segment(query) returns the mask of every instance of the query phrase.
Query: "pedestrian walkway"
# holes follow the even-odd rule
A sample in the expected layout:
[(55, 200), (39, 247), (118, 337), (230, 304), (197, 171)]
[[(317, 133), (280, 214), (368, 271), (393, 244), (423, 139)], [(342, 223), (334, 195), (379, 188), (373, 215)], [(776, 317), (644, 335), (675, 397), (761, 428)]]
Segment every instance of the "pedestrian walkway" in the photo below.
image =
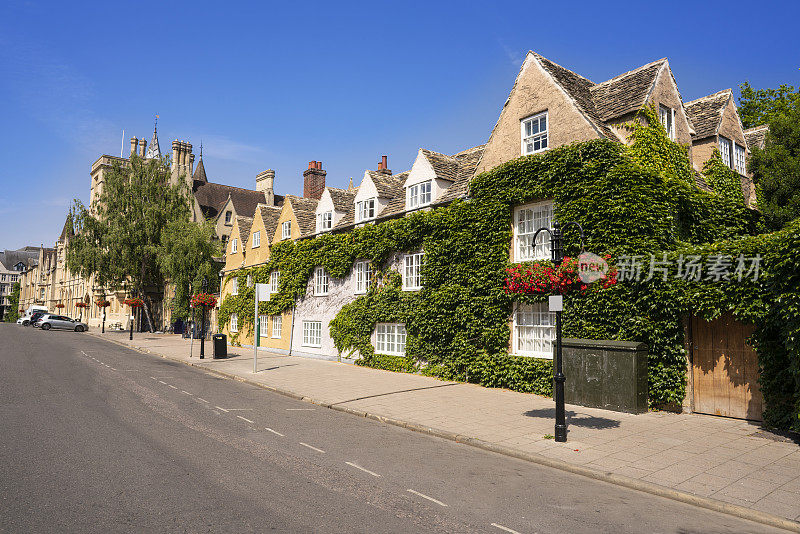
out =
[(753, 518), (770, 519), (766, 514), (793, 521), (800, 532), (800, 447), (797, 443), (765, 431), (753, 422), (709, 416), (655, 412), (638, 415), (567, 405), (568, 442), (554, 443), (554, 403), (550, 398), (415, 375), (371, 369), (348, 364), (286, 356), (259, 350), (258, 372), (253, 374), (253, 348), (228, 347), (229, 359), (211, 360), (211, 343), (206, 342), (206, 359), (199, 360), (199, 341), (195, 341), (190, 359), (190, 341), (174, 335), (136, 334), (130, 342), (127, 333), (93, 333), (99, 337), (268, 387), (318, 404), (371, 417), (598, 478), (688, 501), (741, 515), (746, 507)]

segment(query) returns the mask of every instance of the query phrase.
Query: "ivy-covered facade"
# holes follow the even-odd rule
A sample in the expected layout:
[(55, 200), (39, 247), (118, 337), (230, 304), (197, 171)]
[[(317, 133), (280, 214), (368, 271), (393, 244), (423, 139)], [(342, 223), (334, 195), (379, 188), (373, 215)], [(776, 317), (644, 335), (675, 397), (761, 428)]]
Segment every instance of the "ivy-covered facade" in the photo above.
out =
[[(332, 342), (327, 357), (352, 358), (358, 364), (549, 395), (552, 372), (547, 335), (525, 339), (527, 328), (547, 327), (548, 314), (541, 306), (542, 296), (506, 294), (504, 287), (506, 269), (514, 263), (536, 261), (548, 252), (544, 244), (529, 241), (527, 228), (554, 221), (577, 221), (584, 227), (588, 251), (611, 254), (614, 261), (628, 254), (676, 257), (681, 254), (760, 253), (760, 246), (777, 242), (788, 248), (798, 233), (762, 236), (758, 213), (746, 207), (741, 185), (743, 179), (714, 153), (699, 173), (691, 155), (691, 145), (677, 142), (678, 125), (665, 123), (661, 102), (644, 99), (641, 107), (604, 122), (597, 120), (598, 108), (587, 114), (587, 103), (572, 103), (571, 117), (553, 103), (558, 94), (546, 91), (546, 82), (563, 91), (570, 77), (539, 55), (529, 55), (487, 145), (472, 150), (481, 155), (467, 164), (453, 157), (421, 150), (412, 170), (393, 184), (368, 171), (370, 187), (359, 186), (353, 193), (351, 213), (330, 217), (338, 222), (293, 239), (273, 240), (268, 262), (228, 272), (225, 288), (236, 278), (237, 296), (224, 292), (219, 317), (224, 328), (235, 315), (238, 329), (252, 329), (254, 306), (252, 283), (268, 283), (275, 272), (281, 273), (279, 287), (260, 308), (268, 317), (292, 310), (292, 351), (322, 355), (325, 336)], [(768, 256), (760, 280), (740, 283), (688, 282), (675, 277), (623, 282), (602, 291), (566, 297), (563, 333), (569, 337), (642, 341), (649, 346), (649, 397), (653, 406), (679, 408), (685, 398), (687, 361), (683, 323), (688, 315), (712, 318), (728, 311), (740, 320), (755, 323), (768, 423), (784, 427), (797, 425), (799, 379), (797, 353), (790, 336), (797, 331), (796, 307), (777, 311), (764, 305), (779, 292), (784, 300), (791, 291), (780, 280), (790, 267), (778, 257)], [(554, 143), (559, 122), (584, 121), (595, 127), (596, 138)], [(666, 64), (643, 66), (652, 73), (652, 86), (675, 84)], [(536, 113), (530, 92), (535, 85), (555, 107)], [(565, 232), (569, 255), (578, 252), (578, 237), (570, 228)], [(779, 371), (765, 362), (793, 362)], [(507, 159), (508, 143), (516, 144), (516, 157)], [(513, 104), (527, 94), (526, 110)], [(325, 212), (317, 205), (314, 215), (323, 222)], [(693, 127), (684, 113), (686, 132)], [(393, 196), (380, 199), (393, 186)], [(628, 83), (623, 76), (612, 83)], [(324, 308), (324, 319), (314, 314)]]

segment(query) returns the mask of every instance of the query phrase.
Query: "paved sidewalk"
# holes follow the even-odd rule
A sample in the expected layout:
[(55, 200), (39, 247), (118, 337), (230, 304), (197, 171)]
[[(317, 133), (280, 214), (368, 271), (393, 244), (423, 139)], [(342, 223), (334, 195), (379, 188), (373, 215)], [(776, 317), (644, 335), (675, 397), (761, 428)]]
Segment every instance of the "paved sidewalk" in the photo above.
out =
[[(206, 360), (198, 360), (199, 342), (194, 342), (194, 358), (189, 359), (189, 341), (174, 335), (135, 334), (131, 343), (126, 333), (93, 334), (142, 350), (270, 387), (326, 406), (362, 414), (463, 441), (633, 487), (671, 490), (662, 494), (690, 502), (695, 495), (699, 505), (723, 507), (720, 502), (747, 508), (763, 519), (759, 512), (795, 521), (800, 531), (800, 445), (763, 431), (757, 424), (719, 417), (658, 412), (638, 415), (567, 405), (568, 443), (558, 443), (544, 437), (554, 433), (554, 402), (549, 398), (408, 374), (383, 371), (341, 363), (285, 356), (259, 350), (258, 373), (253, 373), (253, 348), (228, 347), (229, 359), (211, 360), (212, 345), (206, 342)], [(730, 512), (742, 515), (743, 510), (730, 507)]]

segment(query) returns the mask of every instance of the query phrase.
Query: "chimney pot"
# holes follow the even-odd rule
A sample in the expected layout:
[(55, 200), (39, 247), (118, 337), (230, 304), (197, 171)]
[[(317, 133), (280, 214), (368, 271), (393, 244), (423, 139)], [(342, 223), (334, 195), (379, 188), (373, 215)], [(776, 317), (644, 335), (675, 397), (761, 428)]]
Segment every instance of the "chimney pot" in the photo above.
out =
[(139, 142), (138, 138), (134, 137), (133, 136), (130, 140), (131, 148), (130, 156), (133, 157), (131, 156), (137, 155), (138, 151), (138, 146)]

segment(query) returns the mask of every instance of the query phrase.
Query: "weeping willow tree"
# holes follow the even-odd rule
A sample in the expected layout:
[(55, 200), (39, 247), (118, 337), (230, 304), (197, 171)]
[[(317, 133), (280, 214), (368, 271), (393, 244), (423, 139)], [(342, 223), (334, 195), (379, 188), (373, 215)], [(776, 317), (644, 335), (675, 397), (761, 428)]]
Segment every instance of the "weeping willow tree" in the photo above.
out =
[[(77, 234), (69, 243), (66, 257), (68, 269), (86, 278), (94, 276), (96, 285), (137, 295), (143, 299), (145, 316), (150, 330), (154, 331), (152, 312), (155, 293), (162, 290), (167, 279), (194, 278), (198, 269), (209, 270), (214, 250), (210, 227), (190, 222), (189, 191), (183, 179), (171, 184), (168, 161), (155, 159), (143, 159), (133, 155), (129, 164), (115, 163), (106, 175), (102, 191), (90, 211), (80, 200), (75, 200), (70, 208)], [(175, 235), (180, 235), (180, 245), (176, 244)], [(186, 254), (194, 255), (187, 261)]]

